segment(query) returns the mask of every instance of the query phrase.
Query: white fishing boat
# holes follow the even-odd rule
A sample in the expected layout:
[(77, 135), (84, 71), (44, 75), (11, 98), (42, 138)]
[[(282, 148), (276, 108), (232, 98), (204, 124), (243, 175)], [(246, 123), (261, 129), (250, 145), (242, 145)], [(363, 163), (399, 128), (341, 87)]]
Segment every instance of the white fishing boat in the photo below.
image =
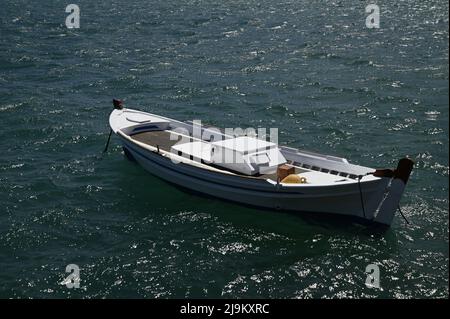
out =
[(344, 158), (319, 154), (282, 146), (263, 140), (257, 136), (236, 136), (227, 134), (223, 131), (200, 127), (191, 122), (182, 122), (161, 116), (123, 107), (121, 101), (114, 100), (114, 109), (110, 115), (109, 120), (111, 129), (119, 138), (126, 155), (136, 161), (149, 172), (166, 181), (191, 190), (227, 200), (253, 206), (276, 210), (321, 214), (325, 213), (352, 216), (365, 221), (387, 225), (391, 224), (413, 167), (413, 162), (406, 158), (401, 159), (396, 169), (377, 169), (351, 164)]

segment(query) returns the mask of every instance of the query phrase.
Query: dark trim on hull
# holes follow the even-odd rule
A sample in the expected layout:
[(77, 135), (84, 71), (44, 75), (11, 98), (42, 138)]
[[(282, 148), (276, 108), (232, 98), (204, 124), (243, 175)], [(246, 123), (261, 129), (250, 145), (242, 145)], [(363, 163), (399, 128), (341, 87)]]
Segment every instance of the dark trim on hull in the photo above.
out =
[(130, 161), (133, 162), (137, 163), (137, 161), (132, 154), (126, 147), (122, 147), (124, 152), (125, 157)]
[[(262, 210), (272, 212), (286, 213), (300, 217), (310, 217), (314, 219), (326, 219), (327, 221), (334, 220), (338, 221), (343, 220), (356, 222), (365, 226), (369, 226), (384, 229), (390, 227), (375, 221), (366, 219), (360, 216), (353, 215), (339, 214), (328, 212), (317, 212), (297, 210), (281, 209), (277, 209), (261, 206), (245, 203), (238, 201), (208, 194), (177, 184), (154, 174), (143, 167), (133, 158), (136, 163), (147, 172), (153, 176), (182, 191), (202, 197), (209, 198), (235, 204), (249, 208)], [(133, 150), (141, 156), (150, 161), (155, 165), (162, 166), (162, 165), (156, 162), (140, 152), (135, 150)], [(191, 177), (192, 178), (197, 178), (196, 176), (189, 175), (182, 172), (176, 171), (176, 173)], [(124, 145), (123, 147), (125, 151), (130, 152)], [(225, 184), (220, 184), (229, 187), (233, 187)], [(169, 168), (163, 165), (164, 169), (169, 169)], [(300, 193), (289, 193), (292, 194), (302, 194)], [(267, 192), (271, 194), (275, 192)], [(204, 179), (199, 178), (204, 181)]]
[[(298, 192), (287, 192), (289, 191), (277, 192), (272, 191), (257, 189), (251, 189), (235, 185), (231, 185), (215, 181), (214, 180), (214, 184), (218, 184), (222, 186), (227, 187), (242, 189), (248, 191), (260, 192), (264, 193), (280, 195), (280, 194), (297, 195), (304, 195), (304, 193)], [(141, 152), (134, 149), (132, 150), (137, 153), (146, 159), (156, 165), (161, 166), (165, 169), (173, 169), (165, 165), (160, 164)], [(185, 173), (174, 169), (174, 171), (178, 174), (179, 174), (203, 181), (209, 183), (211, 183), (211, 181), (204, 178)], [(123, 148), (127, 148), (124, 145)], [(262, 183), (265, 180), (261, 180)]]
[(298, 210), (276, 209), (254, 205), (233, 200), (214, 196), (185, 187), (166, 180), (150, 173), (153, 176), (180, 190), (180, 191), (200, 197), (208, 198), (221, 201), (235, 205), (242, 206), (251, 209), (261, 210), (267, 212), (286, 214), (292, 215), (304, 219), (310, 219), (325, 220), (328, 222), (341, 223), (348, 226), (348, 222), (354, 222), (368, 227), (389, 229), (389, 226), (358, 216), (332, 213), (326, 212), (315, 212)]
[(390, 228), (389, 226), (373, 221), (364, 218), (359, 216), (332, 213), (328, 212), (316, 212), (296, 210), (276, 209), (254, 205), (220, 197), (204, 193), (175, 183), (156, 175), (142, 167), (135, 159), (133, 162), (140, 167), (146, 172), (152, 176), (177, 189), (182, 192), (199, 197), (208, 198), (216, 201), (220, 201), (239, 206), (242, 206), (249, 209), (261, 210), (266, 212), (286, 214), (293, 215), (293, 216), (307, 220), (316, 220), (319, 222), (331, 222), (335, 224), (342, 224), (343, 227), (348, 227), (348, 222), (354, 222), (367, 227), (383, 232)]

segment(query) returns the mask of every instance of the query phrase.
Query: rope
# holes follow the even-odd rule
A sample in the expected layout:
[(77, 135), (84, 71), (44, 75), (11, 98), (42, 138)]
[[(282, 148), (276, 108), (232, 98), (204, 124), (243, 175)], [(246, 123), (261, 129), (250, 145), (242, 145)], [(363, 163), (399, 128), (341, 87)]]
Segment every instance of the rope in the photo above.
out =
[(398, 205), (398, 209), (402, 217), (403, 217), (407, 224), (411, 224), (410, 223), (405, 216), (402, 211), (400, 205)]
[(366, 214), (365, 209), (363, 197), (361, 185), (361, 180), (363, 176), (364, 175), (359, 175), (358, 178), (358, 184), (360, 196), (361, 204), (363, 212), (364, 219), (365, 217), (366, 219)]
[(113, 131), (111, 128), (106, 145), (103, 151), (103, 153), (106, 153), (107, 152), (111, 137)]
[[(363, 176), (369, 175), (372, 173), (366, 173), (368, 174), (358, 176), (358, 184), (360, 195), (361, 203), (363, 211), (364, 217), (366, 217), (365, 209), (364, 204), (362, 191), (360, 183)], [(406, 217), (401, 209), (400, 204), (398, 205), (398, 209), (401, 215), (408, 225), (410, 223)], [(386, 193), (386, 195), (381, 201), (377, 209), (378, 212), (378, 210), (388, 195)]]

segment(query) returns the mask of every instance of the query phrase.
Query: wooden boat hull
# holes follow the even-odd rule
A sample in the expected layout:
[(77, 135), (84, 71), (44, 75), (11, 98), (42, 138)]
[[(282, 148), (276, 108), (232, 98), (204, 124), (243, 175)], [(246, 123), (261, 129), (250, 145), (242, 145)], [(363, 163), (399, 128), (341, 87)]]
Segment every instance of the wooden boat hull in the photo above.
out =
[[(119, 129), (111, 124), (120, 139), (123, 147), (129, 155), (146, 170), (156, 176), (173, 184), (201, 193), (226, 200), (262, 208), (295, 212), (324, 213), (353, 216), (371, 222), (390, 225), (392, 221), (406, 183), (397, 178), (387, 177), (375, 177), (371, 176), (360, 180), (332, 185), (288, 185), (275, 182), (268, 179), (255, 178), (228, 173), (213, 169), (206, 169), (200, 165), (193, 165), (193, 163), (177, 163), (172, 160), (171, 154), (163, 151), (134, 139), (123, 130)], [(342, 160), (338, 165), (351, 165)], [(374, 170), (369, 168), (361, 168), (367, 171)]]
[[(233, 176), (228, 176), (218, 173), (212, 173), (204, 174), (203, 170), (182, 163), (174, 164), (170, 159), (162, 157), (155, 152), (149, 151), (127, 141), (123, 139), (123, 147), (127, 149), (136, 161), (149, 172), (158, 177), (169, 182), (197, 192), (203, 193), (211, 196), (258, 207), (299, 212), (326, 213), (347, 215), (371, 220), (374, 216), (364, 216), (361, 205), (359, 190), (355, 184), (347, 185), (347, 187), (332, 187), (328, 189), (313, 187), (305, 187), (300, 190), (288, 189), (269, 184), (263, 180), (249, 180)], [(372, 185), (364, 185), (363, 193), (366, 198), (366, 207), (367, 211), (375, 211), (373, 205), (369, 205), (370, 198), (377, 198), (372, 204), (378, 204), (379, 190), (387, 186), (387, 180), (380, 180)]]

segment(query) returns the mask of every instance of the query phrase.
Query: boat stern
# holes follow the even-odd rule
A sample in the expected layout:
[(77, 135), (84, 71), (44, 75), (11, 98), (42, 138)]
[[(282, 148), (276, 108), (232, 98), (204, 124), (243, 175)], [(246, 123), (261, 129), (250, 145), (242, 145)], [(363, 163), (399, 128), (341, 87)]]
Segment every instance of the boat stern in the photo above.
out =
[(373, 220), (378, 223), (389, 225), (391, 224), (396, 211), (399, 207), (400, 201), (413, 168), (414, 162), (408, 158), (403, 158), (398, 163), (396, 170), (377, 170), (373, 175), (380, 177), (390, 177), (391, 181), (386, 188), (384, 195), (374, 214)]

